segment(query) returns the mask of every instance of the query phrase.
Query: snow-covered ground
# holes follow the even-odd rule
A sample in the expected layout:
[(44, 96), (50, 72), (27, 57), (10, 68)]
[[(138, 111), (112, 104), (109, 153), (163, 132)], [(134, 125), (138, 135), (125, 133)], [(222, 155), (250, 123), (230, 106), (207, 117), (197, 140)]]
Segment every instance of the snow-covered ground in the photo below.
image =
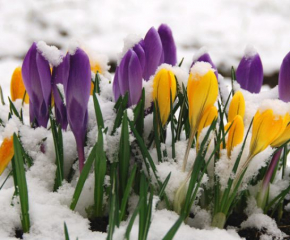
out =
[(143, 1), (133, 0), (108, 0), (104, 1), (90, 0), (44, 0), (40, 1), (34, 0), (16, 0), (10, 1), (0, 0), (0, 67), (1, 73), (0, 84), (8, 94), (10, 77), (14, 68), (21, 64), (21, 60), (33, 41), (43, 40), (49, 44), (59, 46), (65, 51), (71, 39), (78, 39), (85, 47), (106, 55), (112, 60), (116, 59), (123, 46), (123, 39), (129, 34), (139, 34), (143, 36), (151, 26), (157, 27), (162, 23), (166, 23), (172, 28), (177, 45), (179, 59), (185, 57), (184, 65), (189, 66), (194, 53), (202, 46), (206, 46), (210, 52), (213, 60), (219, 68), (228, 71), (232, 65), (237, 66), (246, 45), (250, 43), (256, 47), (261, 56), (265, 74), (268, 75), (278, 71), (283, 58), (290, 50), (289, 44), (290, 36), (290, 19), (289, 14), (290, 2), (286, 0), (281, 1), (261, 0), (250, 1), (238, 0), (233, 1), (227, 0), (206, 0), (202, 1), (192, 0), (174, 1), (162, 0), (158, 1), (152, 0)]

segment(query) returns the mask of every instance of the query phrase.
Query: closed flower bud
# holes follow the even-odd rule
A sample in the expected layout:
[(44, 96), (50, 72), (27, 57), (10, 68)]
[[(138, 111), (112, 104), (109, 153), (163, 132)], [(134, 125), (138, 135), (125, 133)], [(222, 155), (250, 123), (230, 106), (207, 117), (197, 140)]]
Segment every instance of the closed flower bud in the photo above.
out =
[[(169, 116), (170, 110), (170, 104), (173, 104), (174, 101), (176, 96), (176, 82), (175, 77), (172, 71), (166, 69), (162, 69), (157, 72), (157, 73), (154, 78), (153, 83), (153, 99), (156, 104), (157, 101), (160, 117), (160, 119), (163, 127), (165, 125)], [(171, 93), (172, 103), (170, 103), (170, 91)]]
[(263, 68), (261, 60), (259, 54), (253, 48), (247, 47), (245, 51), (245, 55), (240, 62), (236, 72), (236, 78), (242, 89), (244, 89), (252, 93), (259, 93), (261, 89), (263, 82)]
[(29, 96), (29, 104), (30, 118), (30, 122), (35, 124), (35, 126), (42, 126), (46, 128), (49, 116), (49, 108), (51, 104), (51, 73), (49, 63), (42, 55), (37, 48), (37, 44), (33, 43), (31, 47), (27, 53), (24, 59), (22, 67), (22, 75), (25, 87)]
[(13, 141), (13, 136), (9, 137), (11, 138), (4, 138), (4, 139), (0, 147), (0, 175), (1, 175), (11, 160), (14, 154)]
[(25, 93), (24, 103), (29, 103), (29, 97), (27, 92), (26, 91), (23, 81), (21, 71), (21, 67), (17, 67), (14, 71), (11, 79), (10, 90), (11, 96), (11, 100), (14, 101), (17, 99), (23, 99)]
[(282, 116), (275, 116), (272, 109), (269, 109), (261, 113), (260, 113), (259, 109), (254, 117), (253, 123), (251, 143), (250, 144), (250, 152), (249, 156), (252, 157), (262, 151), (266, 148), (278, 138), (284, 131), (289, 121), (289, 114), (287, 113), (286, 115)]
[(236, 115), (233, 120), (230, 126), (230, 128), (228, 134), (228, 139), (226, 145), (227, 151), (227, 155), (230, 159), (231, 153), (231, 152), (235, 146), (236, 146), (242, 142), (243, 141), (244, 131), (244, 125), (242, 117), (240, 115)]
[(285, 102), (290, 102), (290, 51), (284, 58), (280, 68), (278, 86), (279, 94), (279, 98)]
[(236, 115), (240, 115), (242, 119), (244, 118), (245, 110), (245, 100), (243, 94), (239, 91), (237, 91), (234, 95), (232, 99), (229, 107), (228, 118), (228, 122), (232, 122)]

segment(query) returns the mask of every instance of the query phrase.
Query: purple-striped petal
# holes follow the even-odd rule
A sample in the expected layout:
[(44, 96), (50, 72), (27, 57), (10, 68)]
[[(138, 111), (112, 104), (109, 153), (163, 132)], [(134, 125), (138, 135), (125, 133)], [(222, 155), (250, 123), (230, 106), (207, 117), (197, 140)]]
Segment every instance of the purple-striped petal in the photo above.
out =
[(142, 72), (143, 70), (145, 67), (146, 60), (145, 53), (145, 52), (141, 44), (142, 43), (140, 43), (136, 44), (133, 48), (133, 51), (137, 54), (140, 64), (142, 68)]
[(152, 27), (147, 33), (144, 39), (144, 48), (146, 59), (145, 70), (144, 68), (143, 77), (146, 81), (147, 80), (154, 74), (156, 70), (159, 65), (163, 50), (162, 47), (162, 43), (158, 33), (154, 27)]
[(113, 89), (114, 97), (115, 101), (117, 101), (121, 95), (120, 90), (118, 77), (119, 73), (119, 67), (117, 67), (116, 70), (114, 77), (113, 85)]
[(285, 102), (290, 102), (290, 51), (284, 58), (280, 68), (279, 77), (278, 87), (279, 89), (279, 98)]
[(138, 103), (140, 99), (142, 91), (142, 68), (138, 57), (136, 53), (134, 51), (131, 56), (131, 57), (128, 68), (129, 90), (129, 106), (134, 105)]
[(247, 90), (252, 93), (259, 93), (261, 89), (263, 82), (263, 68), (262, 63), (260, 57), (258, 53), (253, 54), (255, 55), (248, 56), (244, 56), (241, 61), (237, 69), (236, 73), (236, 77), (238, 82), (243, 89)]
[[(162, 61), (159, 63), (164, 63), (171, 64), (172, 66), (176, 65), (177, 59), (176, 51), (176, 47), (172, 33), (171, 29), (165, 24), (161, 24), (158, 29), (158, 33), (160, 37), (162, 43), (163, 53), (161, 59)], [(163, 56), (163, 61), (162, 59)]]

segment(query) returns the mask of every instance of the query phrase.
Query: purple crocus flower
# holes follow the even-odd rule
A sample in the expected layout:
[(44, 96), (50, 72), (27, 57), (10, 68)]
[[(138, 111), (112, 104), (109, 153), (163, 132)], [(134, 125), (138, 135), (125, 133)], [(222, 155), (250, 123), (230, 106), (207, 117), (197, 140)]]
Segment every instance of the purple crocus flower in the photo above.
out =
[(154, 27), (151, 27), (144, 38), (127, 51), (116, 70), (113, 85), (113, 89), (115, 101), (117, 101), (119, 97), (124, 95), (129, 91), (129, 97), (128, 106), (137, 104), (141, 96), (142, 90), (142, 78), (147, 81), (154, 74), (160, 64), (167, 63), (172, 65), (176, 65), (176, 48), (171, 29), (167, 25), (163, 24), (158, 28), (158, 32)]
[(37, 48), (37, 44), (34, 42), (27, 53), (24, 59), (22, 67), (22, 74), (25, 87), (29, 96), (29, 102), (30, 122), (35, 124), (36, 127), (41, 126), (46, 128), (49, 117), (49, 109), (51, 102), (51, 75), (49, 63), (42, 55)]
[(85, 158), (84, 153), (84, 149), (85, 139), (87, 127), (88, 117), (88, 113), (87, 108), (90, 95), (91, 81), (91, 74), (89, 58), (85, 52), (78, 47), (73, 55), (69, 55), (64, 59), (64, 63), (68, 68), (69, 73), (67, 80), (64, 77), (64, 86), (66, 102), (67, 112), (67, 118), (71, 129), (75, 137), (76, 141), (79, 160), (79, 166), (81, 171), (84, 165)]
[(113, 85), (114, 96), (116, 101), (121, 95), (125, 95), (129, 91), (129, 95), (128, 104), (129, 106), (134, 105), (138, 103), (141, 96), (142, 90), (142, 66), (138, 57), (137, 53), (130, 48), (123, 58), (116, 72)]
[(53, 92), (55, 107), (54, 105), (55, 110), (55, 114), (57, 123), (61, 125), (62, 129), (66, 130), (68, 124), (66, 107), (64, 104), (62, 97), (64, 97), (65, 96), (61, 96), (57, 84), (62, 84), (66, 83), (68, 78), (69, 72), (69, 57), (71, 57), (67, 54), (63, 59), (63, 60), (58, 66), (53, 68), (52, 75), (52, 92)]
[(245, 52), (245, 55), (240, 62), (236, 72), (236, 78), (242, 89), (244, 89), (252, 93), (259, 93), (261, 89), (263, 82), (263, 68), (261, 60), (259, 54), (254, 50), (247, 48)]
[(217, 69), (210, 56), (207, 52), (205, 48), (201, 48), (200, 50), (200, 54), (197, 55), (199, 56), (194, 57), (193, 61), (190, 67), (190, 70), (192, 66), (197, 62), (205, 62), (210, 63), (212, 67), (215, 71), (215, 74), (218, 79), (218, 73)]
[(279, 98), (284, 101), (286, 102), (290, 102), (290, 51), (284, 58), (280, 68), (278, 86), (279, 94)]
[(176, 47), (172, 33), (171, 29), (165, 24), (161, 24), (158, 29), (158, 33), (162, 43), (162, 50), (163, 48), (162, 55), (160, 60), (160, 64), (165, 63), (169, 64), (173, 66), (176, 65), (177, 61)]

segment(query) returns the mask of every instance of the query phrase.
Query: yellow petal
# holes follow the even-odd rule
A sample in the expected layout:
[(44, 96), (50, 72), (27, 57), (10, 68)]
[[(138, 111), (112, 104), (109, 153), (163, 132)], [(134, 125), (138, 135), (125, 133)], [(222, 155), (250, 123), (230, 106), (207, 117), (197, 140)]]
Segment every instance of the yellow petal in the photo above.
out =
[(199, 136), (202, 130), (202, 129), (207, 127), (217, 118), (218, 114), (217, 108), (215, 106), (211, 106), (206, 110), (202, 116), (201, 120), (198, 126), (197, 135), (197, 147), (196, 147), (198, 150), (199, 140)]
[(228, 120), (230, 123), (234, 119), (236, 115), (240, 115), (242, 118), (242, 119), (244, 118), (245, 110), (245, 100), (242, 93), (239, 91), (237, 91), (234, 95), (231, 101), (229, 108), (228, 116)]
[[(11, 80), (10, 88), (11, 96), (11, 100), (14, 101), (17, 99), (23, 99), (25, 92), (26, 91), (22, 77), (21, 71), (21, 67), (17, 67), (14, 71)], [(25, 103), (29, 103), (29, 98), (27, 92), (26, 93), (24, 101)]]
[(158, 106), (160, 115), (160, 119), (163, 127), (165, 125), (169, 116), (170, 110), (170, 92), (171, 90), (172, 100), (172, 105), (174, 101), (176, 96), (176, 82), (175, 77), (172, 71), (165, 69), (161, 69), (155, 76), (153, 82), (153, 98), (154, 102), (158, 101)]
[(286, 143), (290, 138), (290, 124), (288, 124), (286, 128), (282, 134), (274, 141), (271, 144), (272, 147), (279, 147)]
[(11, 138), (5, 138), (2, 143), (0, 147), (0, 175), (1, 175), (11, 160), (14, 154), (13, 141), (13, 136), (9, 137)]
[(240, 115), (236, 115), (235, 118), (234, 118), (228, 133), (228, 139), (226, 145), (227, 151), (227, 155), (230, 159), (231, 152), (235, 146), (236, 146), (242, 142), (243, 141), (244, 131), (244, 125), (242, 117)]
[(206, 74), (202, 76), (195, 74), (190, 73), (187, 86), (187, 93), (189, 108), (189, 121), (192, 131), (196, 131), (202, 116), (205, 111), (214, 104), (217, 98), (218, 94), (218, 85), (216, 77), (213, 71), (209, 70)]
[(286, 128), (289, 118), (289, 114), (287, 113), (286, 115), (282, 116), (276, 116), (273, 114), (273, 110), (269, 109), (261, 113), (258, 110), (254, 117), (253, 123), (252, 136), (250, 146), (250, 156), (254, 156), (265, 149), (266, 148), (273, 142), (283, 133)]

